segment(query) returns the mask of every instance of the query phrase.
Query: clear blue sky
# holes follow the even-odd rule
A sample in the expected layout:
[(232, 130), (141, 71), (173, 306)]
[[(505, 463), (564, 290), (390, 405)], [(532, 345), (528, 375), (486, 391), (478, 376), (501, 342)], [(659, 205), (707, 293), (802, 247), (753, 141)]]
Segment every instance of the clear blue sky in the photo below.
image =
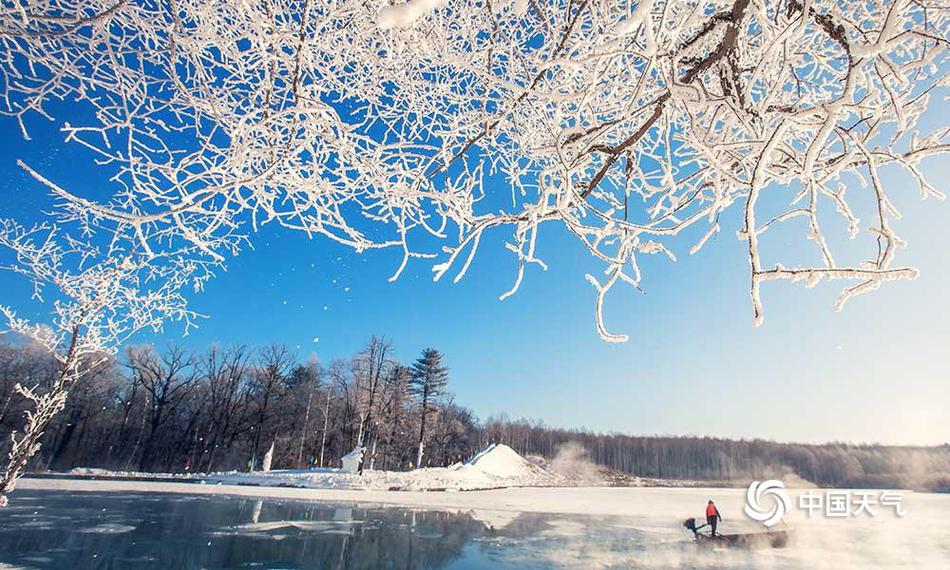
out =
[[(841, 315), (832, 310), (841, 284), (823, 284), (812, 290), (783, 282), (765, 284), (766, 324), (752, 328), (745, 245), (734, 237), (740, 223), (735, 211), (723, 220), (723, 233), (696, 256), (689, 256), (690, 239), (678, 244), (676, 265), (658, 257), (644, 263), (646, 294), (618, 287), (607, 303), (608, 327), (632, 336), (626, 345), (606, 344), (597, 337), (593, 320), (594, 294), (583, 273), (599, 271), (574, 241), (552, 226), (542, 237), (540, 253), (550, 270), (530, 269), (519, 293), (501, 303), (496, 297), (510, 286), (516, 270), (515, 259), (500, 246), (503, 233), (484, 244), (468, 276), (459, 284), (432, 281), (429, 263), (413, 262), (397, 284), (386, 281), (399, 262), (397, 252), (354, 253), (329, 242), (267, 228), (254, 237), (256, 249), (245, 252), (193, 299), (193, 309), (210, 316), (185, 340), (174, 323), (158, 341), (175, 340), (197, 348), (212, 343), (287, 343), (303, 358), (315, 353), (323, 362), (357, 352), (373, 333), (393, 339), (399, 358), (409, 361), (428, 345), (443, 351), (452, 370), (451, 385), (459, 403), (470, 407), (482, 418), (505, 411), (512, 417), (540, 418), (551, 425), (642, 434), (696, 434), (803, 441), (839, 440), (896, 443), (941, 443), (950, 440), (950, 252), (950, 203), (922, 201), (909, 178), (889, 175), (897, 204), (906, 216), (892, 225), (910, 243), (898, 260), (922, 268), (919, 280), (886, 284), (881, 290), (852, 300)], [(31, 223), (50, 204), (44, 190), (15, 167), (19, 157), (76, 194), (95, 193), (101, 178), (83, 151), (60, 145), (55, 123), (32, 122), (34, 142), (22, 141), (13, 121), (0, 118), (0, 201), (4, 215)], [(795, 223), (767, 236), (764, 246), (768, 262), (794, 266), (798, 260), (814, 259), (814, 245), (803, 240), (804, 227)], [(4, 272), (0, 276), (0, 300), (36, 317), (25, 282)], [(927, 164), (939, 189), (949, 191), (950, 165), (946, 159)], [(790, 248), (782, 258), (773, 257), (777, 247)], [(860, 242), (851, 245), (869, 246), (866, 230)]]

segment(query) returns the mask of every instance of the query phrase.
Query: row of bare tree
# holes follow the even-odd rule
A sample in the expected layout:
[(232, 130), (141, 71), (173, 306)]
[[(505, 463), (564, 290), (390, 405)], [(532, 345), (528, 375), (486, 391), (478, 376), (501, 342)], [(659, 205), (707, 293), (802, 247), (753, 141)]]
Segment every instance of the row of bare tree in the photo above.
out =
[(752, 480), (778, 478), (788, 481), (798, 479), (824, 487), (863, 488), (908, 488), (920, 490), (950, 492), (950, 443), (933, 446), (906, 446), (842, 443), (813, 444), (783, 443), (758, 439), (740, 440), (713, 437), (606, 434), (582, 430), (554, 428), (541, 421), (515, 420), (502, 416), (484, 420), (481, 429), (482, 439), (506, 443), (521, 454), (556, 457), (566, 444), (582, 447), (589, 461), (634, 476), (663, 480), (745, 484)]
[[(456, 405), (447, 390), (448, 371), (439, 352), (429, 348), (409, 367), (394, 359), (390, 342), (374, 336), (360, 354), (323, 365), (314, 359), (301, 363), (286, 346), (273, 345), (262, 348), (212, 346), (198, 353), (173, 345), (160, 349), (148, 345), (129, 347), (120, 358), (106, 361), (71, 393), (64, 412), (50, 426), (32, 467), (62, 470), (77, 466), (149, 471), (205, 471), (229, 469), (260, 469), (265, 462), (277, 469), (339, 465), (339, 458), (357, 446), (365, 448), (364, 460), (367, 468), (405, 469), (421, 465), (440, 465), (463, 458), (476, 449), (476, 422), (469, 411)], [(11, 431), (22, 427), (24, 408), (13, 388), (16, 383), (44, 386), (54, 380), (58, 365), (43, 351), (27, 343), (0, 344), (0, 437), (7, 441)]]

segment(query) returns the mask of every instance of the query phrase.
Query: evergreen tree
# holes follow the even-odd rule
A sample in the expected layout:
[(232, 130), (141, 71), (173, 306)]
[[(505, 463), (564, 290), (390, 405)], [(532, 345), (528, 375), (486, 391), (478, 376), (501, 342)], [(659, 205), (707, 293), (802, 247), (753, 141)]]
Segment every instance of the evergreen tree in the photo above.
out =
[(421, 416), (416, 466), (421, 468), (424, 454), (424, 445), (426, 434), (426, 423), (427, 415), (433, 410), (433, 402), (445, 393), (448, 382), (448, 368), (442, 364), (442, 355), (437, 349), (428, 348), (423, 351), (422, 355), (412, 366), (412, 374), (411, 385), (413, 394), (418, 398), (421, 406)]

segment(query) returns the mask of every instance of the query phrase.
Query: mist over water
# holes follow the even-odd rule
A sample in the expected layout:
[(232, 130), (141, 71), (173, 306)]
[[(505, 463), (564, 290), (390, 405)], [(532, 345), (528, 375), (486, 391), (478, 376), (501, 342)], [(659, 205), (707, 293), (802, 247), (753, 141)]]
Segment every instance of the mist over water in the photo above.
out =
[(841, 519), (813, 518), (793, 509), (785, 519), (794, 533), (792, 543), (784, 549), (708, 549), (695, 546), (681, 525), (683, 517), (699, 515), (707, 496), (714, 496), (724, 514), (724, 532), (756, 531), (756, 526), (741, 515), (742, 491), (720, 489), (590, 489), (592, 499), (614, 498), (630, 515), (616, 516), (519, 512), (504, 509), (436, 510), (221, 496), (20, 491), (0, 518), (0, 567), (55, 569), (110, 568), (458, 568), (789, 568), (950, 568), (950, 539), (942, 526), (950, 511), (950, 496), (908, 493), (904, 498), (905, 518), (885, 514)]
[(551, 471), (568, 479), (579, 483), (596, 484), (602, 482), (601, 468), (591, 461), (588, 451), (580, 442), (567, 442), (559, 447), (556, 455), (550, 464)]

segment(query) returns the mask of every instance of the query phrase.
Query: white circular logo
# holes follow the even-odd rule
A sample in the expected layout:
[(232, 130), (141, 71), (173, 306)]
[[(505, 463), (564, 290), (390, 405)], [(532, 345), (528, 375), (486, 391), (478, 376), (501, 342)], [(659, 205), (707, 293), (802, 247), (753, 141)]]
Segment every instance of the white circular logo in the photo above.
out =
[(777, 480), (753, 481), (748, 488), (744, 510), (747, 516), (770, 527), (778, 523), (790, 508), (791, 502), (782, 482)]

